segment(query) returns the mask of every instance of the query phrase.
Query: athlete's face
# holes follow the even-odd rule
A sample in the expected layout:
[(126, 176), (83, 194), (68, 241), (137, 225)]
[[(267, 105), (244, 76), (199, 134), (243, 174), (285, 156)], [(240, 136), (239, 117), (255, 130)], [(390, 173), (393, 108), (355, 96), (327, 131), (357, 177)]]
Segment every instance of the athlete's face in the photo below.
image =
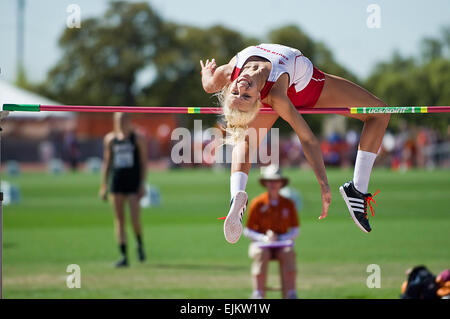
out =
[(261, 97), (256, 84), (252, 77), (246, 74), (242, 74), (232, 82), (229, 88), (230, 107), (239, 109), (239, 111), (246, 112), (251, 111), (256, 101)]

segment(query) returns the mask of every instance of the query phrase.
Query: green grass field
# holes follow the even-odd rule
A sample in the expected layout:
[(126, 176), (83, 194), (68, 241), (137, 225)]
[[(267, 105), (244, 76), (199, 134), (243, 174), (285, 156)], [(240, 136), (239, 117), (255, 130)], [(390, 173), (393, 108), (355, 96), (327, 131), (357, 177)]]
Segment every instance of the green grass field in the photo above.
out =
[[(235, 245), (228, 244), (223, 237), (223, 222), (215, 218), (226, 215), (229, 201), (229, 172), (201, 169), (149, 172), (148, 181), (160, 188), (162, 199), (162, 206), (143, 210), (144, 237), (148, 258), (147, 263), (139, 264), (136, 259), (135, 246), (129, 223), (128, 232), (131, 266), (127, 269), (115, 269), (113, 265), (118, 256), (113, 229), (112, 207), (97, 198), (99, 175), (84, 173), (66, 173), (60, 176), (51, 176), (45, 173), (28, 173), (5, 179), (20, 187), (22, 194), (21, 203), (4, 207), (4, 264), (3, 281), (5, 298), (248, 298), (251, 292), (250, 263), (247, 253), (249, 241), (244, 237)], [(372, 173), (371, 190), (380, 189), (380, 194), (375, 197), (377, 204), (375, 217), (371, 219), (373, 232), (365, 235), (352, 221), (337, 188), (352, 176), (351, 170), (328, 170), (329, 181), (333, 192), (333, 201), (327, 219), (319, 221), (321, 203), (319, 190), (312, 171), (291, 170), (284, 171), (291, 179), (291, 185), (301, 192), (304, 203), (300, 216), (302, 224), (301, 233), (296, 242), (298, 269), (297, 285), (300, 298), (398, 298), (405, 269), (418, 264), (426, 264), (435, 275), (450, 265), (450, 210), (448, 202), (450, 194), (450, 170), (395, 172), (377, 169)], [(269, 269), (268, 298), (280, 298), (278, 265), (272, 261)], [(77, 263), (81, 268), (81, 289), (66, 288), (66, 266)], [(381, 268), (381, 288), (370, 289), (365, 285), (368, 274), (365, 270), (369, 264), (378, 264)], [(250, 176), (248, 190), (250, 199), (264, 190), (257, 183), (258, 173), (255, 169)]]

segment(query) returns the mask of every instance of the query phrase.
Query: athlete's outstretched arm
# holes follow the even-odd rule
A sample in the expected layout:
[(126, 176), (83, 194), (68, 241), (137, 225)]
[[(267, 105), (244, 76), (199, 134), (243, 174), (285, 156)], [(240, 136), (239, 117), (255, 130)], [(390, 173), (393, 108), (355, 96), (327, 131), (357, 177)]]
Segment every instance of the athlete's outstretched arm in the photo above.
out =
[(286, 94), (278, 94), (276, 93), (271, 95), (270, 103), (275, 111), (286, 121), (287, 121), (294, 130), (300, 139), (305, 156), (312, 168), (320, 185), (322, 201), (322, 212), (319, 219), (325, 218), (327, 215), (328, 209), (331, 202), (331, 193), (327, 178), (326, 171), (319, 142), (303, 118), (293, 105)]
[(208, 58), (204, 64), (203, 60), (200, 60), (200, 64), (202, 68), (202, 85), (206, 93), (214, 93), (218, 92), (228, 83), (232, 72), (234, 67), (235, 59), (234, 57), (229, 63), (218, 67), (217, 66), (214, 58), (210, 62)]

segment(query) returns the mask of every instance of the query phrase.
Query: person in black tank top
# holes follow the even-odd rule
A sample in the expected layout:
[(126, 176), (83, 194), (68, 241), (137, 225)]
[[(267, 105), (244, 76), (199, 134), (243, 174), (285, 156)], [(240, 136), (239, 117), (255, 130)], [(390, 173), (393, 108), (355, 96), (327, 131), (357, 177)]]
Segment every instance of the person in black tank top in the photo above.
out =
[(110, 171), (111, 176), (110, 185), (110, 191), (112, 194), (119, 193), (126, 194), (137, 193), (142, 182), (141, 179), (141, 168), (138, 145), (137, 146), (135, 132), (132, 131), (129, 135), (123, 139), (119, 139), (116, 135), (111, 142), (111, 149), (112, 161)]
[(139, 201), (145, 193), (144, 185), (146, 176), (147, 149), (145, 139), (134, 131), (131, 124), (131, 115), (124, 113), (114, 113), (114, 131), (107, 134), (104, 139), (104, 153), (102, 169), (102, 180), (99, 194), (103, 200), (107, 200), (107, 194), (109, 190), (115, 214), (115, 228), (120, 250), (121, 256), (120, 260), (116, 263), (116, 267), (123, 267), (128, 266), (126, 233), (125, 222), (125, 205), (128, 201), (130, 212), (133, 229), (136, 238), (138, 257), (142, 263), (145, 259), (145, 254), (142, 239), (142, 228), (140, 220), (140, 206)]

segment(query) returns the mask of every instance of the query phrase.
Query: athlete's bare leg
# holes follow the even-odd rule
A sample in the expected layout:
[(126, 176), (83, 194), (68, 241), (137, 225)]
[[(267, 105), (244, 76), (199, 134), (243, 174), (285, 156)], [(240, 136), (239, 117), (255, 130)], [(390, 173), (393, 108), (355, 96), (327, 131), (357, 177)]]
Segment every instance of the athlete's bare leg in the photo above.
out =
[[(249, 133), (244, 140), (233, 147), (230, 184), (230, 191), (232, 199), (229, 211), (224, 223), (224, 232), (226, 240), (231, 243), (236, 243), (239, 239), (243, 231), (242, 222), (242, 218), (248, 199), (245, 189), (249, 172), (251, 167), (253, 156), (255, 156), (260, 144), (263, 140), (268, 131), (273, 125), (278, 117), (278, 114), (258, 114), (255, 118), (249, 125)], [(260, 128), (264, 130), (260, 136)]]
[[(367, 233), (372, 231), (367, 216), (367, 207), (372, 197), (368, 192), (368, 187), (372, 168), (383, 139), (385, 131), (388, 125), (390, 118), (390, 114), (349, 114), (347, 116), (359, 119), (364, 122), (359, 145), (359, 149), (356, 158), (353, 180), (342, 185), (339, 190), (355, 223), (362, 231)], [(364, 106), (371, 106), (386, 107), (387, 105), (381, 100), (363, 88), (343, 78), (327, 74), (325, 74), (325, 83), (320, 97), (315, 106), (323, 108)]]
[(140, 218), (140, 202), (139, 198), (137, 194), (133, 194), (128, 196), (130, 211), (131, 219), (133, 230), (136, 236), (138, 236), (142, 235), (142, 228)]
[(257, 145), (252, 145), (248, 139), (234, 146), (232, 156), (231, 174), (239, 171), (248, 174), (250, 170), (251, 166), (251, 157), (249, 157), (249, 154), (254, 154), (257, 150), (257, 148), (263, 140), (263, 137), (259, 135), (259, 129), (264, 129), (268, 132), (272, 127), (279, 116), (276, 114), (258, 114), (255, 118), (249, 125), (249, 129), (256, 129), (257, 137)]
[(115, 223), (115, 227), (117, 239), (119, 244), (126, 244), (126, 239), (125, 216), (125, 199), (126, 199), (125, 195), (116, 193), (117, 194), (111, 194), (114, 209), (115, 217), (114, 221)]
[(125, 212), (125, 206), (126, 196), (123, 194), (114, 193), (116, 194), (111, 194), (114, 209), (115, 217), (114, 219), (116, 235), (119, 245), (119, 249), (122, 256), (120, 260), (116, 263), (116, 267), (124, 267), (128, 266), (126, 238)]
[(140, 218), (140, 198), (139, 194), (132, 194), (128, 196), (130, 208), (130, 212), (133, 229), (136, 238), (137, 244), (137, 248), (138, 258), (142, 263), (146, 258), (143, 245), (142, 230), (142, 226)]
[[(346, 107), (357, 106), (374, 106), (385, 107), (387, 104), (363, 88), (343, 78), (332, 75), (325, 74), (325, 83), (321, 94), (315, 106), (315, 107), (320, 108)], [(348, 117), (356, 118), (364, 122), (364, 126), (361, 135), (359, 149), (373, 153), (377, 153), (381, 145), (384, 134), (390, 119), (390, 114), (349, 114)]]

